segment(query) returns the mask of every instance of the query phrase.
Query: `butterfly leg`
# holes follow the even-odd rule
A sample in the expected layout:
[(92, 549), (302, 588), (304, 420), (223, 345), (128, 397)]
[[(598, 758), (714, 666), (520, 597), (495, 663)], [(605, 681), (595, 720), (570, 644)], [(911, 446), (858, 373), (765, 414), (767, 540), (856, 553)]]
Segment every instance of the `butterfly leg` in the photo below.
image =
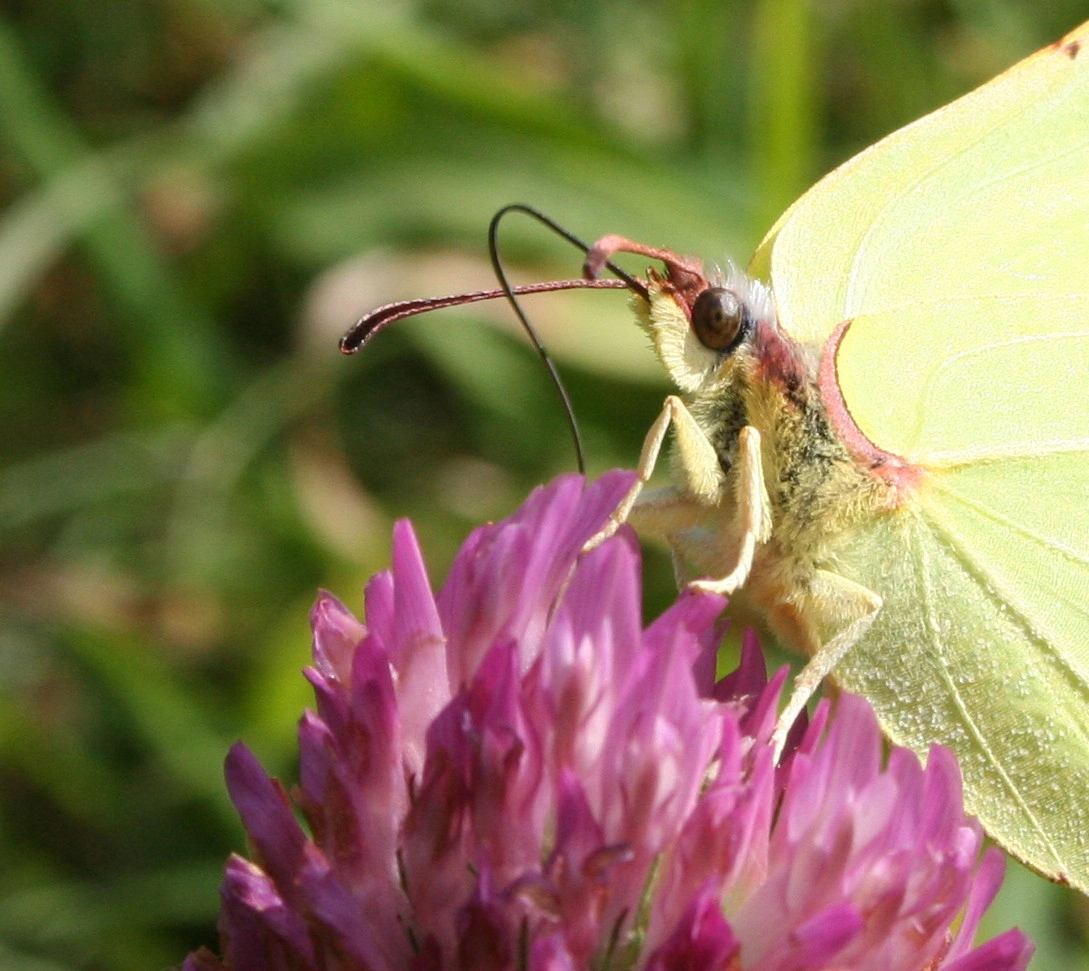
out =
[(764, 481), (759, 433), (754, 426), (746, 426), (739, 432), (735, 504), (740, 531), (735, 565), (729, 573), (719, 578), (693, 581), (690, 585), (693, 589), (725, 595), (733, 593), (746, 582), (751, 572), (756, 551), (769, 538), (771, 531), (770, 501)]
[[(855, 617), (846, 626), (840, 628), (827, 642), (819, 643), (815, 631), (808, 624), (806, 630), (790, 632), (785, 639), (794, 644), (809, 642), (815, 646), (806, 665), (794, 681), (791, 697), (779, 717), (772, 739), (777, 758), (781, 751), (787, 734), (798, 716), (822, 681), (871, 627), (882, 605), (881, 597), (869, 589), (830, 571), (819, 570), (815, 576), (807, 598), (808, 607), (799, 614), (813, 616), (826, 615)], [(771, 615), (772, 626), (781, 630), (785, 626), (783, 614)], [(790, 615), (798, 618), (799, 612), (795, 609)]]
[[(637, 468), (638, 478), (602, 529), (585, 544), (584, 551), (589, 551), (614, 534), (621, 524), (627, 521), (638, 504), (638, 521), (647, 531), (662, 534), (690, 526), (718, 502), (723, 490), (725, 479), (714, 448), (681, 399), (673, 395), (666, 397), (662, 410), (646, 435)], [(687, 483), (683, 491), (672, 487), (656, 490), (643, 496), (643, 491), (655, 468), (668, 431), (672, 425), (675, 431), (677, 459)]]

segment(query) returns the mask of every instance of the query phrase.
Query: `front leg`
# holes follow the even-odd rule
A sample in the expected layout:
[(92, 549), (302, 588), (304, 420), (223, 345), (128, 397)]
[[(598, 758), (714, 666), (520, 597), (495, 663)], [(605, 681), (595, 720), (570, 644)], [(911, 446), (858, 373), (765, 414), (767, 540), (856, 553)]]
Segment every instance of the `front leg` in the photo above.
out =
[(759, 431), (754, 426), (746, 426), (739, 432), (735, 506), (740, 535), (735, 563), (730, 571), (723, 577), (694, 581), (689, 585), (694, 589), (725, 595), (731, 594), (743, 585), (750, 575), (757, 548), (769, 538), (771, 531), (770, 501), (764, 481)]
[[(639, 520), (649, 531), (664, 534), (692, 524), (721, 501), (726, 481), (714, 448), (681, 399), (672, 395), (666, 398), (662, 410), (646, 436), (637, 468), (638, 478), (602, 529), (585, 544), (584, 551), (589, 551), (614, 534), (621, 524), (628, 520), (638, 501), (640, 507)], [(641, 495), (655, 468), (667, 433), (671, 426), (675, 429), (676, 453), (685, 481), (685, 488), (657, 490), (641, 502)], [(662, 518), (656, 518), (654, 511), (660, 507)]]
[[(770, 501), (764, 484), (760, 434), (754, 426), (746, 426), (740, 431), (733, 479), (735, 494), (731, 497), (726, 493), (729, 481), (713, 445), (680, 398), (670, 395), (646, 437), (637, 469), (638, 478), (605, 525), (584, 547), (588, 551), (616, 532), (619, 525), (631, 517), (640, 532), (667, 536), (679, 556), (711, 563), (711, 571), (725, 560), (731, 565), (727, 573), (691, 583), (693, 588), (719, 594), (731, 594), (744, 584), (751, 571), (756, 550), (771, 534)], [(675, 472), (682, 485), (647, 492), (643, 491), (653, 472), (670, 425), (676, 430)], [(717, 532), (692, 531), (729, 501), (738, 521), (725, 537)], [(737, 547), (722, 553), (722, 539)], [(716, 547), (708, 557), (701, 546)]]

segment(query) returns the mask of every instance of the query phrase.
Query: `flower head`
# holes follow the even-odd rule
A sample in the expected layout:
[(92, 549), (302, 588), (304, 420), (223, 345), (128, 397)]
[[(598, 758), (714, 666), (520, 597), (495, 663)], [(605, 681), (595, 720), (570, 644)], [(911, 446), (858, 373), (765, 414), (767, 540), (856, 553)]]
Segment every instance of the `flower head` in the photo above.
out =
[(186, 971), (281, 969), (580, 969), (589, 967), (671, 969), (882, 969), (975, 971), (1025, 968), (1032, 946), (1015, 930), (973, 950), (974, 929), (1001, 881), (1002, 858), (991, 850), (980, 859), (981, 829), (963, 814), (958, 771), (949, 753), (935, 748), (924, 769), (910, 752), (894, 749), (885, 766), (875, 717), (863, 701), (844, 695), (833, 713), (823, 706), (777, 767), (770, 742), (783, 673), (768, 683), (757, 644), (749, 639), (739, 671), (713, 684), (722, 598), (688, 592), (645, 631), (641, 624), (638, 550), (626, 530), (584, 556), (581, 551), (627, 491), (631, 476), (614, 472), (591, 485), (569, 476), (535, 492), (516, 515), (469, 537), (437, 599), (431, 592), (415, 537), (406, 522), (394, 528), (393, 567), (367, 586), (365, 627), (331, 595), (322, 594), (313, 610), (315, 708), (300, 721), (300, 784), (293, 798), (310, 831), (300, 827), (287, 794), (240, 744), (228, 755), (227, 781), (250, 838), (253, 861), (234, 856), (227, 864), (221, 916), (222, 959), (203, 951), (188, 957)]

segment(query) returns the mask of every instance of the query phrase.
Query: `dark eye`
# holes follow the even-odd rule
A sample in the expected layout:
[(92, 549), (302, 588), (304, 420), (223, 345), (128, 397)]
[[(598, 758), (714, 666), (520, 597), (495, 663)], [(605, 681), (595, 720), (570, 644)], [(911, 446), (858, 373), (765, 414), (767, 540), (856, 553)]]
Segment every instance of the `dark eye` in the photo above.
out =
[(698, 296), (693, 306), (691, 316), (693, 329), (701, 343), (709, 349), (726, 351), (731, 350), (743, 340), (751, 324), (751, 318), (746, 307), (733, 291), (719, 287), (709, 287)]

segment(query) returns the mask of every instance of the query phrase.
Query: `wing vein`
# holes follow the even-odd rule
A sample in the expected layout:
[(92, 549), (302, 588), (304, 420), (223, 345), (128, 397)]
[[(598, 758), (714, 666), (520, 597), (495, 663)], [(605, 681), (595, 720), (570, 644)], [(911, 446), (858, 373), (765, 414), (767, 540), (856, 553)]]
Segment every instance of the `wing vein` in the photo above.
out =
[[(946, 685), (963, 725), (978, 745), (985, 758), (1052, 855), (1057, 864), (1062, 858), (1039, 820), (1004, 767), (970, 712), (967, 704), (951, 672), (941, 633), (940, 612), (937, 606), (939, 596), (932, 586), (933, 566), (926, 562), (926, 555), (922, 544), (916, 544), (921, 560), (917, 560), (917, 567), (923, 580), (922, 585), (927, 628), (932, 640), (932, 646), (939, 660), (942, 679)], [(966, 566), (972, 562), (952, 536), (947, 535), (947, 541), (950, 547)]]

